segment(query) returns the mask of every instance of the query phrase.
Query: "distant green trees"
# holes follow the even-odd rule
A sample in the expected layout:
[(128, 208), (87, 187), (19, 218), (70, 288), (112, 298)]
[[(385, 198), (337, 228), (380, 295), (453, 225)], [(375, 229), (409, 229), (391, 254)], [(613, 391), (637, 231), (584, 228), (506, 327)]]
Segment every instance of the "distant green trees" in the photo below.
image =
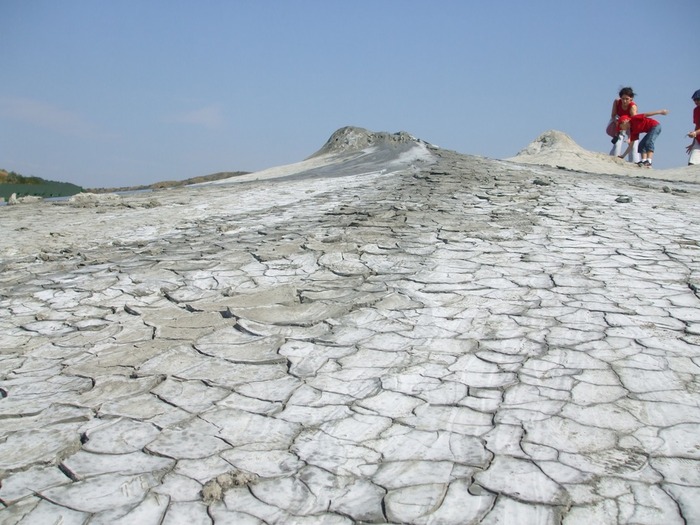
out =
[(9, 171), (11, 172), (6, 172), (5, 183), (28, 184), (40, 184), (45, 181), (39, 177), (33, 176), (29, 176), (29, 177), (21, 175), (13, 171)]
[(13, 193), (18, 197), (29, 196), (37, 196), (45, 198), (70, 196), (82, 192), (83, 188), (74, 184), (68, 183), (45, 180), (39, 177), (31, 176), (24, 176), (13, 171), (0, 170), (0, 197), (2, 197), (7, 201)]

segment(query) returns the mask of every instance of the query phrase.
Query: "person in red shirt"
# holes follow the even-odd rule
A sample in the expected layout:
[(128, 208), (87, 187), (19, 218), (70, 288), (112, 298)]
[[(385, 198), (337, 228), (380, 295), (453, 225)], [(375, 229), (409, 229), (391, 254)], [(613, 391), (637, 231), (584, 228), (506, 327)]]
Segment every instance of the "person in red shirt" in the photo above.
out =
[(624, 158), (632, 148), (634, 141), (639, 139), (640, 134), (644, 133), (645, 135), (639, 143), (638, 150), (641, 156), (641, 160), (637, 163), (640, 167), (643, 166), (651, 168), (654, 151), (654, 143), (661, 131), (661, 127), (659, 122), (648, 117), (655, 115), (668, 115), (668, 109), (660, 110), (638, 114), (632, 117), (626, 116), (620, 117), (619, 124), (620, 129), (629, 133), (628, 146), (624, 154), (620, 155), (620, 158)]
[(695, 106), (693, 113), (693, 120), (695, 127), (694, 131), (688, 132), (688, 137), (693, 138), (693, 142), (686, 148), (687, 153), (690, 155), (688, 165), (700, 165), (700, 90), (697, 90), (692, 96)]
[[(619, 97), (614, 100), (612, 106), (610, 119), (607, 130), (608, 134), (613, 137), (611, 141), (613, 146), (610, 152), (611, 156), (619, 156), (622, 148), (622, 141), (619, 140), (627, 138), (620, 135), (620, 131), (618, 128), (618, 122), (619, 118), (625, 115), (631, 117), (637, 114), (637, 106), (634, 100), (635, 94), (632, 87), (622, 87), (619, 92)], [(635, 156), (633, 151), (629, 158), (630, 161), (640, 160)]]

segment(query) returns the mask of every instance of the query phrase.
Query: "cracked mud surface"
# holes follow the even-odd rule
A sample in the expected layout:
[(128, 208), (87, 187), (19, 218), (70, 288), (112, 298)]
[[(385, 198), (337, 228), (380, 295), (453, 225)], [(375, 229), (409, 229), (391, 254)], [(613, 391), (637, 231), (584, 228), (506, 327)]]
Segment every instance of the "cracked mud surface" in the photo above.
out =
[(433, 163), (418, 163), (404, 172), (213, 186), (125, 197), (122, 203), (83, 208), (43, 204), (0, 209), (3, 236), (0, 271), (0, 522), (9, 524), (61, 519), (63, 523), (164, 523), (310, 524), (391, 523), (673, 524), (700, 523), (700, 186), (570, 173), (439, 152)]

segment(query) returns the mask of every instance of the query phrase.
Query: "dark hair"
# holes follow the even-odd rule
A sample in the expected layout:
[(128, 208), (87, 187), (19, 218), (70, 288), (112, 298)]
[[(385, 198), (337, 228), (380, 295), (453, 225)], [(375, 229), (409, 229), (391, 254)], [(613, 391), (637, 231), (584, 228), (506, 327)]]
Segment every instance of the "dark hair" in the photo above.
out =
[(692, 96), (692, 99), (695, 100), (696, 100), (700, 99), (700, 90), (696, 90)]
[(632, 88), (633, 87), (624, 87), (620, 89), (619, 93), (619, 97), (625, 96), (629, 96), (630, 98), (634, 98), (635, 94)]

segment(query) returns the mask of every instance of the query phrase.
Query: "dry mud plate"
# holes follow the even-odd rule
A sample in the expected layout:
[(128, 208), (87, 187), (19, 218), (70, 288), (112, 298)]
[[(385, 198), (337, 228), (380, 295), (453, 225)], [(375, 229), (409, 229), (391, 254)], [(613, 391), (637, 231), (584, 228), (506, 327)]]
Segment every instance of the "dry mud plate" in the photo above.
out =
[(551, 142), (530, 153), (526, 162), (504, 162), (446, 152), (405, 134), (379, 134), (346, 127), (308, 160), (217, 184), (123, 197), (84, 196), (69, 203), (39, 203), (0, 207), (0, 523), (219, 524), (700, 524), (700, 192), (692, 169), (650, 179), (625, 173), (598, 175), (544, 166)]

